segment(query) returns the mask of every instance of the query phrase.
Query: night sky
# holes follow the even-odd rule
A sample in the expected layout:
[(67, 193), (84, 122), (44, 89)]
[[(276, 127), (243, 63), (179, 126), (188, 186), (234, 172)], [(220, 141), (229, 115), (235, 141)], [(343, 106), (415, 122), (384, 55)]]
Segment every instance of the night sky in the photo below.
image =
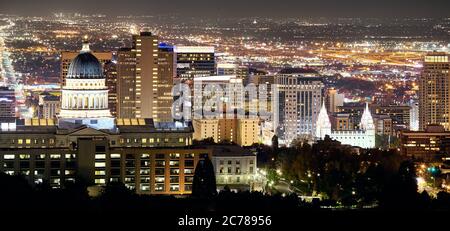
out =
[(9, 13), (25, 15), (48, 15), (52, 12), (71, 12), (100, 13), (110, 15), (175, 14), (193, 16), (197, 15), (206, 17), (213, 16), (217, 17), (250, 16), (289, 17), (368, 17), (450, 17), (450, 0), (444, 0), (272, 0), (263, 0), (257, 1), (251, 0), (156, 0), (44, 0), (32, 1), (28, 0), (0, 0), (0, 13)]

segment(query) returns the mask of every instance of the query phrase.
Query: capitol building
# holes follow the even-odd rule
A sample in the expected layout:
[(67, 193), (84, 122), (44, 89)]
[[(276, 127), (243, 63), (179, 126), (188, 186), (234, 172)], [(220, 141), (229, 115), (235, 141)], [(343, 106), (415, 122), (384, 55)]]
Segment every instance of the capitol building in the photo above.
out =
[(84, 41), (80, 54), (73, 59), (69, 67), (65, 85), (62, 89), (61, 110), (59, 117), (60, 127), (67, 123), (74, 123), (83, 124), (89, 127), (100, 129), (114, 129), (114, 120), (108, 107), (108, 90), (103, 73), (102, 66), (98, 59), (91, 53), (88, 42)]
[(126, 119), (117, 119), (112, 116), (108, 106), (108, 90), (106, 86), (101, 63), (90, 51), (89, 44), (85, 41), (80, 53), (71, 61), (65, 84), (62, 89), (61, 112), (56, 119), (32, 119), (0, 118), (0, 171), (12, 175), (22, 175), (32, 184), (47, 184), (54, 188), (63, 188), (65, 183), (81, 179), (93, 187), (101, 187), (111, 182), (123, 182), (126, 187), (142, 194), (161, 194), (178, 195), (191, 193), (194, 173), (198, 161), (212, 156), (211, 150), (192, 146), (193, 128), (191, 124), (168, 122), (156, 122), (151, 119), (138, 118)]
[(360, 130), (337, 131), (333, 131), (329, 117), (324, 102), (320, 111), (318, 117), (316, 125), (316, 139), (324, 139), (328, 135), (332, 139), (339, 141), (343, 144), (364, 148), (375, 148), (375, 139), (376, 135), (374, 121), (373, 119), (367, 103), (361, 118), (360, 126)]

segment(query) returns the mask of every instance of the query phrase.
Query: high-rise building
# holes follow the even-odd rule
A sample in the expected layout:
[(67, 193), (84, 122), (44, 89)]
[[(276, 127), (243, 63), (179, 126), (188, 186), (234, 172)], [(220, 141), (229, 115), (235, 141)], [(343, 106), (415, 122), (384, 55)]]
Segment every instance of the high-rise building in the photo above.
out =
[(136, 56), (135, 49), (129, 48), (122, 48), (118, 50), (117, 59), (117, 118), (136, 118), (135, 92), (136, 76)]
[(429, 124), (438, 124), (443, 126), (446, 131), (450, 130), (450, 71), (449, 73), (450, 68), (449, 55), (441, 52), (434, 52), (426, 55), (424, 59), (424, 65), (422, 74), (419, 83), (419, 124), (420, 130), (424, 130)]
[(323, 81), (316, 71), (309, 69), (292, 68), (285, 69), (278, 73), (275, 79), (276, 93), (278, 96), (278, 107), (274, 111), (274, 127), (281, 143), (282, 142), (289, 146), (293, 140), (297, 138), (302, 138), (310, 140), (314, 139), (317, 119), (321, 106), (323, 90), (324, 86)]
[(157, 108), (158, 86), (158, 37), (149, 32), (142, 32), (138, 35), (133, 35), (133, 48), (135, 48), (136, 56), (136, 69), (135, 92), (136, 109), (135, 113), (137, 118), (157, 118), (156, 106)]
[(177, 77), (182, 81), (191, 80), (196, 77), (200, 77), (211, 76), (215, 75), (215, 54), (214, 47), (196, 46), (174, 46), (174, 52), (176, 53), (177, 71)]
[(16, 117), (16, 101), (15, 92), (14, 90), (7, 87), (0, 87), (0, 118), (15, 117)]
[(110, 109), (111, 113), (113, 116), (117, 116), (117, 66), (116, 62), (110, 61), (112, 62), (107, 62), (104, 66), (104, 74), (106, 81), (106, 85), (108, 89), (108, 106)]
[(158, 77), (156, 85), (157, 91), (157, 104), (155, 109), (156, 113), (155, 121), (167, 121), (165, 122), (173, 121), (172, 110), (172, 105), (174, 100), (172, 93), (172, 88), (174, 84), (173, 80), (176, 76), (176, 58), (173, 50), (173, 46), (163, 43), (159, 45), (158, 60)]
[(217, 66), (217, 75), (221, 76), (224, 75), (234, 75), (238, 78), (243, 79), (243, 80), (249, 78), (249, 68), (245, 66), (241, 66), (237, 64), (233, 63), (218, 63)]
[(327, 98), (326, 102), (328, 110), (330, 113), (334, 113), (337, 112), (337, 108), (340, 106), (343, 106), (344, 102), (344, 95), (339, 93), (338, 92), (336, 89), (332, 88), (328, 90)]

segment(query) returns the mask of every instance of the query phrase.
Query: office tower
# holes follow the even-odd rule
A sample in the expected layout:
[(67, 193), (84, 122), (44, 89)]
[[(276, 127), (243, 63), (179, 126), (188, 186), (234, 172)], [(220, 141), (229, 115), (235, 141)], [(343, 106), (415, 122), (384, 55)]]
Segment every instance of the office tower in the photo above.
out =
[(316, 122), (321, 106), (323, 90), (324, 86), (323, 81), (316, 71), (309, 69), (291, 68), (280, 71), (275, 78), (275, 84), (278, 97), (278, 107), (274, 112), (274, 128), (276, 128), (276, 133), (281, 142), (289, 146), (294, 139), (299, 138), (310, 140), (314, 140)]
[(47, 119), (51, 119), (55, 118), (60, 111), (61, 101), (59, 100), (61, 100), (59, 96), (49, 95), (43, 97), (42, 103), (43, 104), (39, 106), (42, 107), (42, 113), (39, 113), (43, 116), (39, 118)]
[(158, 93), (157, 89), (158, 79), (158, 37), (149, 32), (141, 32), (140, 35), (133, 35), (133, 48), (135, 48), (136, 56), (135, 96), (136, 104), (136, 109), (135, 113), (137, 118), (156, 118), (157, 116), (156, 110)]
[(249, 76), (249, 68), (245, 66), (239, 66), (238, 64), (232, 63), (218, 63), (217, 66), (217, 74), (218, 76), (227, 75), (234, 75), (238, 78), (243, 79), (243, 80), (248, 78)]
[[(65, 85), (65, 81), (71, 61), (80, 53), (76, 51), (64, 51), (62, 52), (61, 53), (61, 61), (60, 63), (61, 67), (61, 71), (60, 82), (61, 86)], [(103, 65), (109, 62), (111, 62), (113, 56), (112, 52), (104, 51), (93, 51), (92, 53), (100, 62)], [(87, 40), (87, 37), (84, 37), (83, 40)]]
[(15, 93), (14, 89), (11, 89), (7, 87), (0, 87), (0, 118), (15, 117), (16, 117), (16, 100)]
[(214, 53), (215, 55), (214, 47), (194, 46), (174, 46), (174, 52), (176, 53), (177, 69), (177, 77), (182, 81), (189, 81), (196, 77), (213, 76), (215, 73), (215, 60)]
[(117, 59), (117, 117), (122, 118), (136, 118), (135, 109), (136, 111), (135, 98), (136, 71), (136, 56), (135, 49), (129, 48), (122, 48), (118, 50)]
[(345, 98), (343, 94), (339, 94), (337, 90), (333, 88), (329, 88), (331, 89), (328, 89), (327, 100), (326, 99), (327, 106), (328, 112), (329, 110), (332, 114), (333, 113), (337, 112), (337, 107), (342, 106), (343, 106), (344, 101), (344, 97)]
[(450, 71), (449, 73), (450, 68), (449, 55), (441, 52), (433, 52), (426, 55), (424, 59), (424, 64), (423, 71), (420, 78), (419, 85), (419, 124), (420, 130), (424, 130), (429, 124), (439, 124), (443, 126), (446, 131), (450, 130)]
[(176, 75), (175, 61), (175, 56), (173, 50), (173, 46), (163, 43), (159, 45), (158, 60), (158, 78), (156, 83), (157, 93), (157, 105), (155, 109), (156, 113), (155, 121), (169, 122), (173, 120), (172, 113), (173, 96), (172, 94), (173, 80)]
[(111, 113), (113, 116), (117, 116), (117, 63), (112, 61), (110, 62), (105, 63), (104, 68), (104, 74), (106, 81), (106, 85), (108, 89), (108, 106), (110, 109)]

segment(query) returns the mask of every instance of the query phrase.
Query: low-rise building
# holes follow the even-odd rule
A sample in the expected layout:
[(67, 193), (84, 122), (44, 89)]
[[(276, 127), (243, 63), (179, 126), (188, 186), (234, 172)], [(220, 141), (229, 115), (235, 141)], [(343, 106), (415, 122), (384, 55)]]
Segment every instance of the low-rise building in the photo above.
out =
[(211, 145), (207, 147), (212, 150), (213, 155), (212, 160), (215, 172), (218, 189), (222, 189), (226, 186), (233, 190), (252, 190), (256, 178), (257, 160), (257, 155), (250, 150), (234, 145)]

